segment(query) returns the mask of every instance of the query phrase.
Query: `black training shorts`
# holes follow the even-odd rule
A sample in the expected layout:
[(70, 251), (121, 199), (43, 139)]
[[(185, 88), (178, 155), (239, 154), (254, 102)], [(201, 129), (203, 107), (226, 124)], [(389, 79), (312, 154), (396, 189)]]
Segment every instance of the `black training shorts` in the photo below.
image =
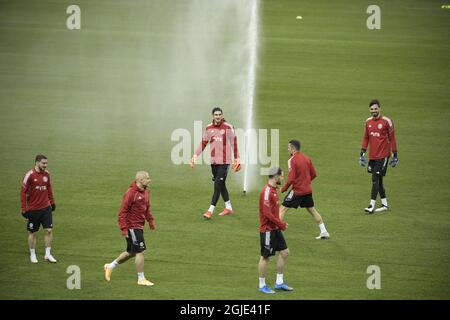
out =
[(213, 164), (211, 165), (212, 177), (212, 181), (214, 181), (217, 179), (225, 181), (226, 180), (229, 168), (229, 164)]
[(38, 231), (40, 227), (41, 223), (44, 229), (52, 229), (53, 227), (53, 223), (51, 206), (48, 207), (43, 209), (24, 212), (23, 215), (28, 221), (27, 222), (27, 230), (33, 233)]
[(385, 176), (387, 171), (388, 163), (389, 158), (382, 158), (384, 159), (369, 160), (368, 167), (368, 172), (372, 174), (378, 174), (382, 176)]
[(309, 208), (314, 207), (314, 203), (313, 199), (312, 194), (301, 195), (297, 195), (292, 191), (291, 190), (285, 198), (282, 204), (284, 207), (297, 209), (300, 205), (301, 208)]
[(129, 253), (138, 253), (142, 252), (146, 250), (146, 247), (144, 239), (143, 230), (141, 229), (128, 229), (128, 237), (126, 238), (127, 246), (126, 251)]
[(281, 251), (287, 249), (287, 245), (281, 230), (277, 229), (277, 230), (268, 231), (264, 232), (260, 232), (261, 257), (262, 256), (266, 258), (275, 255), (276, 251)]

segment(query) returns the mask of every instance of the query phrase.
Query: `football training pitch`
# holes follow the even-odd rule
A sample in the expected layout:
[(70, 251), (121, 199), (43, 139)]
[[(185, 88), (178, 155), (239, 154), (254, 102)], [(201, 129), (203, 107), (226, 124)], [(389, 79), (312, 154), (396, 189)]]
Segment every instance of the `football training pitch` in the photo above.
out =
[[(287, 142), (298, 138), (317, 169), (318, 176), (313, 185), (315, 203), (331, 235), (331, 240), (314, 240), (320, 231), (305, 209), (290, 210), (286, 217), (289, 227), (284, 234), (290, 251), (283, 278), (296, 290), (268, 296), (258, 292), (259, 231), (259, 193), (267, 178), (256, 174), (246, 195), (242, 195), (243, 172), (230, 172), (227, 183), (235, 215), (218, 217), (224, 202), (220, 199), (212, 220), (204, 220), (202, 214), (209, 207), (213, 186), (209, 165), (177, 165), (170, 159), (175, 143), (170, 134), (179, 127), (193, 132), (195, 120), (201, 121), (204, 130), (214, 104), (223, 107), (225, 119), (241, 128), (245, 125), (235, 89), (239, 63), (207, 45), (211, 39), (176, 38), (180, 31), (189, 32), (190, 19), (197, 13), (214, 26), (214, 12), (201, 13), (202, 1), (76, 1), (81, 9), (81, 30), (67, 30), (69, 1), (24, 1), (8, 0), (0, 2), (0, 212), (1, 254), (0, 265), (0, 299), (344, 299), (450, 299), (449, 141), (450, 99), (450, 10), (440, 1), (375, 1), (381, 10), (381, 29), (367, 29), (369, 2), (344, 0), (340, 1), (260, 1), (258, 49), (254, 117), (256, 128), (279, 129), (280, 166), (287, 171)], [(137, 286), (134, 260), (115, 269), (110, 283), (104, 280), (103, 266), (126, 248), (116, 221), (121, 199), (138, 170), (150, 171), (151, 206), (156, 228), (153, 232), (145, 225), (145, 275), (156, 284), (152, 287)], [(400, 165), (389, 169), (385, 181), (390, 212), (371, 215), (362, 212), (370, 197), (371, 177), (358, 163), (364, 120), (369, 117), (368, 101), (379, 98), (383, 114), (394, 120)], [(39, 230), (37, 249), (39, 264), (30, 264), (25, 220), (21, 217), (19, 191), (24, 174), (33, 166), (36, 153), (48, 156), (56, 205), (52, 251), (59, 263), (44, 263), (43, 230)], [(81, 269), (81, 289), (67, 289), (68, 267), (74, 265)], [(367, 289), (368, 266), (380, 267), (381, 289)], [(236, 29), (216, 30), (212, 27), (209, 32), (223, 35), (222, 48), (239, 47), (232, 36)], [(240, 19), (238, 12), (228, 16), (218, 9), (216, 18), (224, 25), (228, 19)], [(271, 259), (267, 280), (271, 287), (275, 281), (275, 258)], [(194, 61), (185, 57), (202, 57)]]

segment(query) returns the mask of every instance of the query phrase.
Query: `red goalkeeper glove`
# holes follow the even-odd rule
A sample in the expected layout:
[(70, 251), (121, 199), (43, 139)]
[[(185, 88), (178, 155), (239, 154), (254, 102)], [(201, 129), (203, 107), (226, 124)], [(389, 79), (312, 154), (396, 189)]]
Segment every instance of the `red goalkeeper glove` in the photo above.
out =
[(235, 172), (238, 172), (241, 168), (240, 159), (238, 158), (236, 158), (233, 163), (232, 167)]

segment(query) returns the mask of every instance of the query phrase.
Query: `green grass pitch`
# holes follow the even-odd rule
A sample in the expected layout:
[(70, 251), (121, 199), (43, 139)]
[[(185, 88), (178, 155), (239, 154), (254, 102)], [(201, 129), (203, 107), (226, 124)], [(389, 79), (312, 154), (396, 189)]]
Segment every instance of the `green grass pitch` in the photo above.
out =
[[(183, 114), (171, 113), (170, 106), (162, 101), (153, 101), (147, 90), (159, 86), (146, 59), (165, 61), (165, 54), (148, 51), (155, 46), (168, 49), (164, 36), (174, 31), (163, 29), (180, 16), (180, 1), (78, 1), (82, 11), (82, 29), (68, 32), (65, 24), (68, 1), (6, 1), (0, 2), (0, 233), (2, 237), (0, 267), (0, 299), (385, 299), (450, 299), (450, 230), (449, 201), (450, 9), (443, 9), (441, 1), (376, 1), (381, 9), (381, 30), (368, 30), (366, 8), (372, 3), (361, 1), (261, 1), (255, 119), (259, 128), (280, 128), (280, 164), (286, 169), (288, 139), (298, 138), (316, 166), (318, 177), (313, 184), (316, 207), (323, 216), (332, 237), (329, 241), (314, 241), (319, 230), (305, 210), (288, 213), (289, 229), (284, 233), (291, 252), (285, 272), (285, 279), (296, 290), (268, 297), (257, 292), (259, 248), (258, 221), (258, 196), (265, 179), (257, 176), (256, 188), (243, 197), (240, 173), (230, 178), (228, 184), (235, 215), (204, 221), (201, 214), (209, 204), (212, 188), (208, 166), (197, 166), (194, 171), (171, 163), (169, 154), (174, 143), (170, 141), (168, 114), (179, 124), (185, 116), (209, 122), (209, 109), (214, 104), (222, 105), (231, 122), (241, 121), (227, 112), (226, 97), (210, 97), (210, 103)], [(103, 264), (111, 261), (125, 248), (116, 221), (121, 198), (136, 170), (148, 169), (152, 179), (152, 207), (157, 228), (153, 233), (146, 227), (146, 274), (156, 285), (150, 288), (137, 287), (134, 263), (129, 262), (115, 271), (110, 284), (103, 280)], [(370, 176), (357, 163), (364, 121), (369, 116), (367, 106), (371, 98), (379, 98), (384, 114), (394, 119), (399, 150), (400, 166), (389, 169), (385, 183), (391, 208), (388, 214), (368, 216), (361, 211), (369, 200)], [(43, 236), (39, 231), (37, 251), (40, 264), (29, 264), (25, 225), (20, 213), (19, 191), (22, 177), (31, 166), (36, 153), (47, 154), (57, 204), (53, 250), (58, 263), (54, 265), (43, 263)], [(81, 269), (81, 290), (68, 290), (66, 267), (77, 264)], [(381, 269), (381, 290), (367, 290), (368, 265), (378, 265)], [(275, 262), (272, 258), (267, 280), (271, 286), (275, 280)], [(167, 15), (156, 15), (153, 9), (174, 5)], [(169, 96), (178, 90), (176, 84), (171, 88), (161, 88)], [(208, 94), (201, 86), (195, 95)], [(175, 73), (167, 72), (160, 77), (169, 77)]]

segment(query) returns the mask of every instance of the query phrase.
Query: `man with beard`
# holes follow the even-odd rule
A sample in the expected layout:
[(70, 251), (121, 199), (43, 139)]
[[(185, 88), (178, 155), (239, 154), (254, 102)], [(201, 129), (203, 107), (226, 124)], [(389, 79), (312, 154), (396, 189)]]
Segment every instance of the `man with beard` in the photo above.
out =
[(276, 292), (267, 286), (265, 280), (270, 256), (274, 256), (278, 250), (279, 253), (277, 263), (277, 274), (276, 281), (274, 286), (275, 290), (292, 291), (293, 289), (286, 284), (283, 279), (283, 272), (289, 253), (287, 245), (282, 232), (288, 227), (288, 224), (280, 220), (279, 213), (279, 205), (277, 189), (281, 184), (283, 177), (283, 172), (281, 168), (277, 167), (272, 167), (269, 171), (269, 178), (268, 182), (263, 188), (260, 194), (259, 206), (260, 210), (260, 235), (261, 255), (258, 267), (259, 275), (259, 291), (268, 294), (272, 294)]
[[(369, 109), (371, 116), (365, 121), (365, 129), (360, 152), (359, 164), (365, 168), (367, 162), (365, 158), (365, 154), (368, 146), (370, 147), (368, 168), (368, 172), (372, 175), (372, 180), (371, 199), (369, 205), (363, 210), (370, 214), (377, 212), (383, 212), (388, 210), (388, 205), (383, 180), (386, 174), (388, 162), (394, 168), (398, 163), (397, 146), (395, 137), (393, 121), (389, 118), (381, 115), (381, 106), (379, 101), (375, 99), (369, 102)], [(381, 200), (382, 207), (375, 209), (376, 201), (379, 192)], [(392, 150), (392, 160), (389, 162), (389, 157)]]

